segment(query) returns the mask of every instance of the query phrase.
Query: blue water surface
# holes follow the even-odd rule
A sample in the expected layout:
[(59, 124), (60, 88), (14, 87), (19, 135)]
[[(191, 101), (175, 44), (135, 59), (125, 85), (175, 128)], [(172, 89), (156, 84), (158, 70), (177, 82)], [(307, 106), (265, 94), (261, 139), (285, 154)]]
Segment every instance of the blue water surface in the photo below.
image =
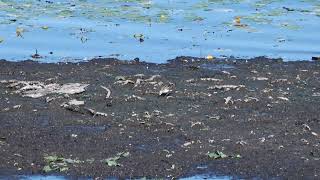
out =
[(204, 57), (211, 55), (216, 57), (223, 56), (249, 57), (264, 56), (276, 58), (280, 57), (286, 60), (310, 60), (312, 56), (320, 56), (320, 37), (318, 31), (320, 27), (320, 2), (316, 0), (280, 0), (276, 1), (268, 0), (62, 0), (48, 1), (26, 0), (0, 0), (0, 58), (16, 61), (28, 59), (37, 52), (43, 57), (38, 61), (49, 62), (83, 60), (98, 56), (109, 57), (116, 57), (122, 59), (131, 59), (138, 57), (142, 60), (161, 63), (181, 55)]

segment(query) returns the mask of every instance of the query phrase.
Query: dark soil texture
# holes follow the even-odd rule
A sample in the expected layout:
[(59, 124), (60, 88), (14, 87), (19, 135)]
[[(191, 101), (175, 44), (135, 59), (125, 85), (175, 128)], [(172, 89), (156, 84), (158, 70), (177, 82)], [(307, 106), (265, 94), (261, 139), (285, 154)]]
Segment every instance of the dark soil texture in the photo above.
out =
[[(318, 179), (320, 174), (320, 62), (310, 61), (285, 62), (276, 59), (258, 58), (247, 60), (240, 59), (210, 60), (188, 57), (179, 57), (164, 64), (155, 64), (136, 61), (122, 61), (114, 59), (94, 59), (88, 62), (72, 63), (43, 64), (32, 61), (14, 62), (0, 61), (0, 175), (33, 174), (49, 174), (56, 173), (73, 177), (112, 177), (123, 178), (140, 177), (168, 179), (208, 173), (219, 175), (228, 175), (238, 178)], [(70, 83), (86, 84), (83, 90), (71, 93), (63, 92), (60, 87)], [(36, 97), (30, 97), (32, 93), (41, 93)]]

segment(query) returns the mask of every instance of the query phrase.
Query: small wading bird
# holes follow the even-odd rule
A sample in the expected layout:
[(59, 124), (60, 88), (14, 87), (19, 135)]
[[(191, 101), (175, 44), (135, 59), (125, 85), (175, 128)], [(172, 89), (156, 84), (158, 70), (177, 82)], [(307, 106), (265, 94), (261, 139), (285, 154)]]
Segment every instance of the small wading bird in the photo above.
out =
[(42, 58), (42, 56), (38, 54), (38, 52), (36, 48), (36, 53), (30, 56), (33, 58), (36, 59)]

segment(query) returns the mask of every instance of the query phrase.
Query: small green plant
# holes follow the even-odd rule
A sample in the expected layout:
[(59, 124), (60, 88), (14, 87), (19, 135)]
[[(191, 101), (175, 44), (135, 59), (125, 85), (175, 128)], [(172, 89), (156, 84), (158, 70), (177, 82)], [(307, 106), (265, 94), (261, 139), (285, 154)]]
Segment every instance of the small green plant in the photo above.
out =
[(127, 157), (131, 154), (128, 152), (119, 152), (121, 153), (117, 153), (117, 155), (113, 157), (111, 157), (103, 160), (101, 161), (107, 164), (107, 165), (111, 167), (114, 166), (121, 166), (121, 164), (117, 162), (118, 160), (124, 157)]
[(210, 157), (208, 158), (221, 159), (228, 157), (227, 155), (220, 151), (216, 151), (214, 152), (213, 152), (206, 154)]
[(77, 160), (62, 158), (64, 157), (53, 155), (49, 156), (45, 156), (44, 159), (46, 163), (47, 164), (43, 167), (43, 171), (46, 173), (53, 172), (64, 172), (69, 170), (68, 164), (80, 163), (82, 161)]

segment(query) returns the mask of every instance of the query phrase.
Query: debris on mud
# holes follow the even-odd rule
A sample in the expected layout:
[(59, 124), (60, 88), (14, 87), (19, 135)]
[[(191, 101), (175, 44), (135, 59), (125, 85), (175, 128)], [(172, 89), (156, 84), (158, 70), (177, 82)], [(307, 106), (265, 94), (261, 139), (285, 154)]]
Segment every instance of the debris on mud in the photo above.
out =
[(85, 108), (86, 110), (94, 116), (103, 116), (107, 117), (109, 115), (107, 113), (99, 112), (94, 110), (90, 108)]
[[(320, 175), (318, 168), (319, 160), (319, 151), (320, 115), (319, 111), (320, 103), (319, 79), (320, 67), (319, 61), (307, 62), (285, 62), (261, 57), (249, 60), (231, 59), (220, 59), (210, 60), (203, 58), (179, 57), (165, 64), (156, 64), (137, 61), (121, 61), (113, 59), (95, 59), (87, 62), (50, 64), (38, 63), (33, 61), (17, 62), (0, 61), (0, 153), (0, 169), (7, 169), (15, 173), (25, 172), (40, 173), (44, 172), (66, 174), (78, 177), (85, 175), (91, 177), (110, 177), (111, 174), (119, 178), (138, 177), (142, 174), (147, 177), (174, 178), (211, 172), (243, 178), (254, 178), (258, 175), (262, 178), (278, 177), (287, 179), (306, 178), (314, 179)], [(201, 68), (202, 64), (216, 69)], [(220, 65), (234, 67), (227, 70)], [(189, 66), (200, 67), (190, 70)], [(196, 168), (203, 164), (206, 168)]]
[(106, 99), (109, 99), (111, 95), (111, 90), (108, 88), (104, 86), (99, 86), (102, 88), (107, 91)]
[(80, 163), (82, 162), (78, 160), (68, 159), (54, 155), (50, 156), (46, 156), (44, 157), (46, 164), (43, 168), (43, 170), (45, 173), (56, 172), (64, 172), (69, 170), (68, 164)]
[(320, 57), (312, 57), (312, 60), (316, 61), (320, 61)]
[(222, 90), (226, 91), (233, 90), (240, 90), (240, 88), (244, 88), (246, 86), (242, 85), (214, 85), (216, 86), (211, 86), (207, 89), (216, 90)]
[(25, 97), (37, 98), (51, 94), (56, 94), (54, 93), (61, 94), (77, 94), (81, 93), (85, 91), (85, 88), (90, 84), (73, 83), (69, 83), (61, 85), (54, 83), (50, 84), (46, 84), (42, 82), (38, 81), (28, 81), (8, 80), (2, 80), (0, 83), (4, 84), (8, 84), (7, 85), (8, 88), (12, 88), (16, 90), (15, 92), (20, 94)]
[(102, 160), (102, 162), (106, 163), (107, 165), (111, 167), (114, 166), (121, 166), (120, 162), (119, 164), (118, 161), (119, 160), (122, 158), (128, 157), (131, 154), (128, 152), (120, 152), (122, 153), (117, 153), (117, 155), (113, 157), (105, 159), (106, 160)]
[(166, 85), (162, 87), (161, 88), (159, 92), (159, 96), (168, 95), (171, 93), (172, 93), (173, 90), (171, 85)]
[(211, 158), (215, 159), (219, 159), (222, 158), (220, 159), (224, 158), (229, 157), (222, 152), (220, 151), (216, 151), (214, 152), (208, 153), (208, 157)]

